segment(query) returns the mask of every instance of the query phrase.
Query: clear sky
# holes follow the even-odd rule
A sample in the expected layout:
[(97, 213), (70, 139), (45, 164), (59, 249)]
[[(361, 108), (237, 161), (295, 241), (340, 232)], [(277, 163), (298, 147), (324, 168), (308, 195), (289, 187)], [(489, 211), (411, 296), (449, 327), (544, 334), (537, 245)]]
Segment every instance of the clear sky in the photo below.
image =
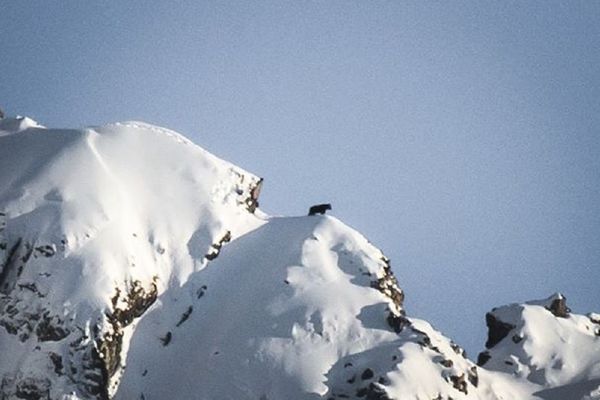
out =
[(452, 2), (329, 1), (309, 2), (16, 1), (0, 0), (0, 105), (7, 114), (24, 114), (52, 128), (95, 125), (122, 120), (142, 120), (176, 129), (210, 151), (265, 178), (261, 204), (266, 213), (301, 216), (313, 203), (332, 202), (334, 215), (362, 232), (391, 258), (401, 286), (406, 290), (408, 314), (426, 319), (467, 348), (473, 358), (485, 342), (484, 313), (495, 305), (543, 297), (562, 290), (575, 312), (600, 311), (600, 1)]

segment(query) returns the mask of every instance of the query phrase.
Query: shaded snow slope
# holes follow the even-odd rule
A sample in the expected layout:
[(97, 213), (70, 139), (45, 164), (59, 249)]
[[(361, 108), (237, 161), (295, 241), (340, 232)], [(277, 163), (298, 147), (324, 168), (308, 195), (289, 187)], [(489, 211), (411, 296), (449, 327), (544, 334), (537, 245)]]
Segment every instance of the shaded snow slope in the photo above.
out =
[(206, 152), (175, 132), (136, 121), (82, 129), (48, 129), (27, 118), (0, 119), (0, 399), (234, 399), (238, 400), (325, 399), (598, 399), (600, 318), (595, 313), (587, 317), (571, 314), (560, 295), (544, 301), (498, 308), (487, 316), (490, 333), (487, 350), (475, 365), (459, 346), (425, 322), (405, 315), (402, 294), (386, 257), (360, 234), (331, 216), (269, 217), (256, 208), (262, 179)]

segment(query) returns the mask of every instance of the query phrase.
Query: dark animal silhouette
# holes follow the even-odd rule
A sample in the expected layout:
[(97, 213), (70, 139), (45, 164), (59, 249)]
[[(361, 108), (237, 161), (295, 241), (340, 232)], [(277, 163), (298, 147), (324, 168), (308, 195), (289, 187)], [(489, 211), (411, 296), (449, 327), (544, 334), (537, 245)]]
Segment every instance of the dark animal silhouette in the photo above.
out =
[(1, 108), (0, 109), (0, 119), (3, 119), (4, 118), (4, 114)]
[(320, 205), (315, 205), (311, 207), (310, 207), (308, 215), (325, 214), (327, 210), (331, 210), (332, 208), (330, 204), (318, 204)]

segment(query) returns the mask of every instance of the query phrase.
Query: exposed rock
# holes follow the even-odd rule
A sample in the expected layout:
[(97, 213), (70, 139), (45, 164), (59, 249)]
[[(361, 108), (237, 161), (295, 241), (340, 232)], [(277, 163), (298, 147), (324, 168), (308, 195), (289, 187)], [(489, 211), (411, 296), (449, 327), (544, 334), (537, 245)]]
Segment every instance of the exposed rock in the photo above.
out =
[(479, 381), (479, 377), (478, 373), (477, 368), (478, 367), (475, 366), (471, 367), (469, 372), (468, 373), (468, 380), (474, 387), (478, 387)]
[(386, 318), (388, 324), (396, 333), (400, 333), (406, 326), (410, 325), (410, 321), (404, 317), (405, 313), (403, 308), (404, 294), (398, 285), (397, 280), (393, 274), (389, 259), (382, 255), (381, 261), (383, 261), (384, 265), (377, 280), (371, 282), (371, 286), (379, 291), (391, 300), (392, 305)]
[(63, 367), (64, 369), (62, 358), (60, 355), (50, 351), (49, 356), (54, 368), (54, 372), (58, 375), (61, 375), (63, 372)]
[(207, 286), (206, 285), (202, 285), (196, 292), (197, 298), (199, 299), (204, 296), (207, 290)]
[(448, 359), (444, 359), (440, 361), (440, 363), (441, 365), (447, 368), (451, 368), (453, 365), (454, 364), (452, 360)]
[(39, 255), (45, 257), (51, 257), (55, 255), (56, 251), (56, 249), (54, 245), (44, 245), (36, 247), (35, 248), (35, 256)]
[(231, 233), (230, 231), (226, 231), (226, 232), (217, 243), (213, 243), (211, 246), (211, 251), (204, 256), (209, 260), (213, 260), (218, 257), (218, 256), (223, 245), (223, 244), (228, 243), (231, 239)]
[(457, 354), (462, 354), (464, 351), (459, 345), (453, 342), (451, 342), (450, 345), (453, 351)]
[(1, 400), (17, 399), (30, 400), (50, 400), (50, 382), (47, 378), (27, 377), (11, 377), (5, 376), (2, 380), (0, 387)]
[(397, 308), (397, 313), (404, 313), (403, 308), (404, 294), (398, 285), (397, 281), (391, 269), (391, 265), (390, 260), (384, 256), (380, 259), (383, 261), (384, 265), (379, 278), (371, 283), (372, 286), (391, 299), (393, 303)]
[(245, 200), (246, 208), (250, 213), (254, 213), (259, 206), (259, 202), (258, 201), (263, 184), (263, 178), (260, 178), (257, 182), (250, 187), (250, 196)]
[(454, 375), (450, 376), (450, 379), (453, 384), (453, 387), (458, 390), (466, 394), (468, 394), (467, 387), (467, 383), (465, 379), (465, 375), (464, 373), (459, 376)]
[(172, 337), (172, 334), (169, 330), (169, 332), (167, 332), (165, 336), (160, 339), (163, 345), (163, 346), (167, 346), (171, 341)]
[(127, 293), (125, 298), (120, 298), (121, 291), (117, 287), (116, 294), (110, 301), (114, 304), (118, 304), (120, 301), (125, 303), (123, 308), (115, 307), (113, 312), (107, 315), (110, 321), (118, 322), (123, 327), (128, 325), (136, 318), (140, 317), (156, 300), (158, 292), (156, 282), (158, 278), (154, 277), (149, 289), (144, 289), (141, 282), (139, 280), (131, 281), (128, 285)]
[(23, 244), (20, 238), (10, 248), (6, 260), (0, 269), (0, 293), (9, 294), (14, 288), (18, 279), (22, 272), (25, 264), (30, 258), (32, 251), (31, 247), (28, 243)]
[(412, 331), (418, 335), (419, 335), (417, 342), (420, 346), (425, 347), (437, 353), (442, 354), (442, 353), (438, 347), (433, 345), (430, 337), (424, 332), (411, 326)]
[(513, 335), (511, 339), (514, 343), (520, 343), (523, 339), (523, 337), (519, 335)]
[(394, 313), (390, 312), (389, 313), (386, 319), (386, 320), (388, 324), (396, 333), (400, 333), (406, 326), (410, 325), (410, 321), (405, 317), (401, 315), (395, 315)]
[(36, 334), (39, 341), (58, 341), (63, 339), (69, 335), (69, 330), (63, 326), (63, 321), (56, 316), (50, 316), (49, 311), (45, 311), (42, 315), (40, 320), (36, 328)]
[(175, 325), (178, 327), (182, 324), (189, 318), (193, 311), (193, 306), (189, 306), (187, 310), (183, 313), (181, 318), (179, 322)]
[(22, 302), (19, 297), (12, 295), (6, 296), (0, 295), (0, 324), (9, 334), (17, 336), (19, 340), (23, 342), (27, 340), (34, 334), (38, 335), (38, 340), (42, 342), (47, 341), (58, 341), (66, 337), (69, 333), (69, 329), (65, 327), (64, 321), (59, 317), (50, 313), (50, 311), (31, 306)]
[(109, 388), (110, 378), (105, 364), (100, 353), (97, 348), (97, 341), (93, 340), (81, 329), (75, 339), (69, 344), (69, 358), (61, 360), (69, 367), (65, 369), (66, 374), (69, 378), (85, 396), (85, 398), (100, 400), (107, 400), (109, 397)]
[(366, 396), (368, 392), (368, 388), (366, 387), (362, 388), (357, 389), (356, 393), (356, 397), (364, 397)]
[(593, 313), (589, 313), (587, 316), (592, 324), (596, 325), (593, 330), (595, 335), (596, 336), (600, 336), (600, 314)]
[(90, 390), (95, 394), (103, 398), (108, 395), (108, 390), (112, 378), (121, 367), (121, 355), (123, 342), (124, 328), (131, 324), (135, 318), (139, 318), (156, 300), (157, 295), (156, 276), (151, 283), (149, 289), (145, 289), (139, 280), (132, 281), (127, 284), (126, 295), (122, 297), (122, 290), (117, 287), (111, 300), (113, 311), (105, 315), (110, 328), (101, 331), (97, 324), (94, 329), (95, 343), (90, 356), (93, 371), (99, 368), (100, 374), (92, 372), (87, 378), (97, 384)]
[(493, 313), (486, 313), (486, 324), (488, 328), (488, 338), (485, 344), (486, 348), (492, 348), (506, 337), (515, 326), (511, 324), (506, 323), (496, 318)]
[(549, 307), (547, 307), (549, 311), (556, 316), (562, 318), (567, 318), (571, 310), (567, 306), (566, 301), (566, 297), (560, 294), (555, 298), (553, 299)]
[(366, 368), (361, 375), (361, 379), (364, 380), (372, 379), (374, 376), (374, 372), (370, 368)]
[(386, 390), (380, 385), (375, 383), (371, 383), (367, 388), (366, 395), (366, 400), (392, 400), (387, 394)]
[(488, 351), (484, 351), (478, 354), (477, 365), (480, 366), (486, 365), (484, 364), (491, 359), (491, 356), (489, 352)]

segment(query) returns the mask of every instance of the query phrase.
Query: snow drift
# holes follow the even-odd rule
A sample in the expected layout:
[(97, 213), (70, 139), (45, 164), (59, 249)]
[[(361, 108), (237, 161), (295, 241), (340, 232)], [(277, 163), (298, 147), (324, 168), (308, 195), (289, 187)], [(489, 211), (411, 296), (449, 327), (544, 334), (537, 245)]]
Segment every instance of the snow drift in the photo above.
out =
[(27, 118), (0, 119), (0, 399), (9, 399), (383, 399), (600, 399), (600, 316), (572, 314), (560, 294), (546, 300), (497, 308), (487, 315), (490, 337), (478, 365), (468, 359), (461, 348), (426, 322), (407, 316), (403, 306), (404, 295), (392, 273), (389, 260), (359, 233), (330, 216), (270, 217), (257, 208), (262, 179), (214, 156), (172, 131), (136, 121), (82, 129), (48, 129)]

